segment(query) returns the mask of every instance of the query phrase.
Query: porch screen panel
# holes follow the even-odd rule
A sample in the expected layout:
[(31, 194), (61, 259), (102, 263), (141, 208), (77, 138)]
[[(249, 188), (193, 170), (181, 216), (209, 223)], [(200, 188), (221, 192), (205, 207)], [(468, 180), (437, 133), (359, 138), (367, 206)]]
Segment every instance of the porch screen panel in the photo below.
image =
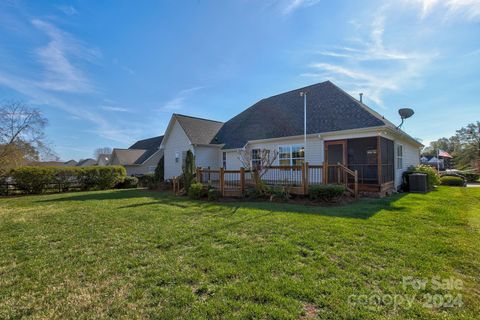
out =
[(359, 183), (364, 184), (378, 184), (378, 174), (377, 143), (377, 137), (370, 137), (366, 138), (347, 139), (348, 160), (347, 162), (348, 166), (351, 170), (357, 170)]
[(381, 151), (382, 179), (382, 183), (390, 182), (394, 180), (394, 142), (391, 140), (382, 137), (380, 142), (381, 146)]

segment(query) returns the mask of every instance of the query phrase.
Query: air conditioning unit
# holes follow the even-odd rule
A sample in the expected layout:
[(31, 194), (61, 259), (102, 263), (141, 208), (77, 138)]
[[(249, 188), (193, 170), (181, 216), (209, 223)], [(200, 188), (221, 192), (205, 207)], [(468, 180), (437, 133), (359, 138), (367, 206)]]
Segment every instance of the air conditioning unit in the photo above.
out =
[(409, 182), (409, 191), (412, 192), (419, 192), (424, 193), (428, 191), (427, 178), (427, 174), (421, 173), (413, 173), (408, 176)]

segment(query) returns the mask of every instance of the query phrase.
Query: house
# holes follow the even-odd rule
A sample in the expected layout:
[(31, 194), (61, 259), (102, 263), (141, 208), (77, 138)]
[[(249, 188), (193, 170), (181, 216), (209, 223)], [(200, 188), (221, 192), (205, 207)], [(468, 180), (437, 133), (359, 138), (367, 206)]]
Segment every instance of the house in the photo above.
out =
[(196, 166), (203, 167), (213, 167), (217, 168), (221, 166), (220, 155), (221, 145), (212, 144), (211, 142), (222, 126), (222, 122), (188, 116), (177, 114), (173, 114), (165, 133), (164, 138), (160, 147), (164, 151), (165, 161), (165, 178), (168, 179), (181, 175), (183, 163), (188, 150), (191, 150), (195, 156)]
[(79, 161), (76, 165), (76, 166), (83, 167), (89, 166), (93, 166), (97, 165), (97, 161), (93, 159), (89, 158), (87, 159), (83, 159)]
[(100, 166), (106, 166), (110, 164), (110, 160), (112, 156), (112, 154), (99, 154), (97, 160), (97, 165)]
[(141, 175), (150, 173), (154, 173), (155, 169), (163, 155), (164, 151), (160, 149), (163, 138), (163, 136), (159, 136), (151, 138), (137, 141), (127, 149), (121, 149), (117, 148), (113, 149), (110, 160), (108, 161), (108, 165), (121, 165), (125, 167), (128, 175)]
[(75, 166), (77, 165), (77, 161), (76, 161), (72, 159), (72, 160), (67, 161), (63, 163), (63, 166), (67, 166), (70, 167)]
[(65, 162), (61, 161), (33, 161), (28, 163), (28, 165), (34, 166), (49, 167), (55, 167), (72, 166), (76, 166), (77, 162), (74, 160), (70, 160)]
[(420, 162), (423, 164), (428, 165), (437, 169), (441, 170), (441, 171), (454, 168), (454, 164), (452, 158), (446, 157), (440, 157), (424, 155), (420, 158)]
[[(247, 147), (254, 151), (261, 149), (276, 150), (279, 156), (273, 165), (299, 165), (306, 161), (311, 165), (334, 164), (341, 163), (353, 170), (357, 170), (360, 190), (375, 192), (395, 189), (401, 185), (402, 173), (410, 166), (419, 164), (421, 143), (399, 129), (392, 123), (363, 103), (357, 100), (331, 82), (324, 82), (282, 93), (259, 101), (225, 123), (173, 113), (160, 147), (165, 153), (165, 178), (170, 179), (181, 174), (182, 166), (187, 150), (191, 150), (195, 156), (196, 166), (216, 168), (222, 167), (228, 170), (237, 170), (242, 166), (239, 156), (239, 151)], [(304, 100), (300, 92), (307, 92), (307, 124), (306, 147), (304, 143)], [(328, 171), (327, 182), (331, 182), (335, 173)]]

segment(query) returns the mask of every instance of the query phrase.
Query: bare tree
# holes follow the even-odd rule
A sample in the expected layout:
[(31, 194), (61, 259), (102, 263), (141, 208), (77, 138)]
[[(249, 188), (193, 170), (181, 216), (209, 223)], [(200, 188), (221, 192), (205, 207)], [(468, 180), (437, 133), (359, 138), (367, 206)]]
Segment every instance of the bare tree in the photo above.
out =
[(260, 191), (264, 191), (263, 188), (262, 177), (267, 173), (269, 169), (273, 164), (278, 156), (278, 150), (260, 149), (253, 149), (249, 146), (248, 146), (238, 152), (238, 158), (241, 162), (243, 167), (252, 171), (253, 180), (254, 180), (256, 187), (260, 189)]
[(48, 157), (55, 157), (53, 151), (48, 147), (45, 139), (44, 130), (48, 122), (39, 109), (33, 108), (20, 101), (10, 101), (0, 105), (0, 170), (4, 170), (22, 165), (31, 160), (38, 160), (41, 156)]
[(99, 148), (95, 149), (93, 154), (94, 158), (94, 159), (98, 159), (99, 156), (103, 154), (111, 154), (112, 152), (112, 148), (108, 147), (101, 147), (103, 148)]

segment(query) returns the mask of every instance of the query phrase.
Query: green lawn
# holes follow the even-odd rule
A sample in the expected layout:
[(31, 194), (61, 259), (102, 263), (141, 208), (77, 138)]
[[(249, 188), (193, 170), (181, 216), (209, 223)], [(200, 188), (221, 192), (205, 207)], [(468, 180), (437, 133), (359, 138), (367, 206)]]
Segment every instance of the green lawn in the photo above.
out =
[[(195, 318), (330, 319), (409, 318), (472, 319), (480, 314), (480, 188), (443, 188), (425, 195), (417, 194), (397, 195), (390, 198), (365, 200), (339, 207), (313, 207), (283, 204), (237, 202), (212, 204), (141, 190), (124, 190), (75, 193), (0, 199), (0, 319), (27, 318), (91, 319), (96, 318)], [(449, 307), (440, 303), (434, 308), (427, 308), (428, 294), (450, 300), (448, 294), (462, 298), (463, 306)], [(431, 278), (462, 280), (463, 286), (452, 290), (432, 287)], [(429, 280), (425, 289), (403, 288), (403, 277)], [(388, 296), (414, 297), (412, 306), (389, 304)], [(372, 298), (373, 303), (362, 303), (363, 297)], [(375, 295), (386, 300), (376, 304)]]

